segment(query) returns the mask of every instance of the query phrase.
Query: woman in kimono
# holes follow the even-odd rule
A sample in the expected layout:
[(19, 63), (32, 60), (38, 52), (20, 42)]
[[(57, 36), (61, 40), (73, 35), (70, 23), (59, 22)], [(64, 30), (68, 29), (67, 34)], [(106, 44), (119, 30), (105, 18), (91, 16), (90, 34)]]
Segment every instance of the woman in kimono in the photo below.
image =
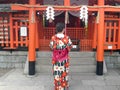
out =
[(54, 85), (55, 89), (53, 90), (68, 90), (68, 85), (69, 87), (68, 83), (68, 79), (69, 65), (69, 58), (68, 54), (72, 46), (72, 43), (69, 37), (70, 36), (65, 35), (64, 33), (65, 29), (65, 25), (62, 23), (58, 23), (56, 26), (56, 34), (52, 36), (50, 43), (50, 48), (53, 50), (52, 57), (53, 73), (54, 77)]

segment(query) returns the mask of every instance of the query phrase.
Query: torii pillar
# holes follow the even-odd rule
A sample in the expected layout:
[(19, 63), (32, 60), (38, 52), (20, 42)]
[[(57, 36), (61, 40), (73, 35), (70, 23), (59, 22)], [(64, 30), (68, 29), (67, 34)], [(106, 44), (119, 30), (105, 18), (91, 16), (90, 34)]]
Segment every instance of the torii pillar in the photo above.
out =
[[(36, 14), (34, 8), (30, 8), (29, 11), (29, 49), (28, 53), (29, 67), (29, 75), (35, 75), (35, 61), (36, 57), (35, 44), (35, 39), (36, 25), (36, 20), (35, 22), (36, 18)], [(29, 0), (29, 4), (31, 5), (35, 5), (36, 4), (36, 0)]]
[[(103, 75), (103, 67), (104, 53), (104, 8), (100, 8), (98, 12), (99, 16), (99, 20), (98, 29), (98, 33), (97, 37), (98, 35), (97, 40), (97, 60), (96, 73), (98, 75)], [(98, 0), (98, 5), (100, 6), (104, 6), (104, 0)]]
[(64, 6), (70, 6), (70, 0), (64, 0)]

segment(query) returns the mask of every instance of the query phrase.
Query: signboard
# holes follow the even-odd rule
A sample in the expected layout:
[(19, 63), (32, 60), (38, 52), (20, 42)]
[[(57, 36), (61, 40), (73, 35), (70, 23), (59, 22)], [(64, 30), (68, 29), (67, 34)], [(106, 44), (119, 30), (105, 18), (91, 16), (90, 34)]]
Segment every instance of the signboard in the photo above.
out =
[(73, 45), (72, 48), (77, 48), (77, 45)]
[(21, 28), (20, 26), (20, 36), (27, 36), (27, 27), (26, 26), (22, 26)]
[(107, 49), (112, 49), (112, 45), (111, 45), (107, 47), (109, 48)]

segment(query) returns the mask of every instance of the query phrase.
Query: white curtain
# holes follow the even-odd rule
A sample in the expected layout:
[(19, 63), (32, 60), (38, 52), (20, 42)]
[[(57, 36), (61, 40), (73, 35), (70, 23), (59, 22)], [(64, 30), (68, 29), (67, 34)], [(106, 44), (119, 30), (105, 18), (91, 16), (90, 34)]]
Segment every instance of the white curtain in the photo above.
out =
[[(44, 0), (43, 4), (46, 5), (59, 5), (57, 6), (61, 5), (59, 6), (64, 5), (64, 0)], [(55, 16), (57, 16), (63, 13), (63, 11), (55, 11)]]
[[(44, 0), (44, 5), (64, 5), (64, 0)], [(70, 0), (71, 6), (84, 5), (88, 5), (88, 0)], [(79, 11), (69, 11), (70, 14), (74, 16), (79, 17), (80, 13)], [(55, 11), (55, 16), (57, 16), (63, 13), (63, 11)]]
[[(70, 0), (71, 2), (71, 6), (75, 6), (84, 5), (88, 5), (88, 0)], [(74, 16), (79, 17), (80, 15), (80, 11), (69, 11), (70, 14)]]

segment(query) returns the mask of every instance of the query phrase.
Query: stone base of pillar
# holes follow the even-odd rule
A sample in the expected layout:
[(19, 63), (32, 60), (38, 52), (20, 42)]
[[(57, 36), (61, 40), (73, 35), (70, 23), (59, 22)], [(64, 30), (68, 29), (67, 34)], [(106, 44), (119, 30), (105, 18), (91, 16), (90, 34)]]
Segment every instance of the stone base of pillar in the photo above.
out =
[(97, 61), (96, 72), (97, 75), (103, 75), (103, 61), (101, 62)]
[(29, 61), (29, 75), (35, 75), (35, 61)]

